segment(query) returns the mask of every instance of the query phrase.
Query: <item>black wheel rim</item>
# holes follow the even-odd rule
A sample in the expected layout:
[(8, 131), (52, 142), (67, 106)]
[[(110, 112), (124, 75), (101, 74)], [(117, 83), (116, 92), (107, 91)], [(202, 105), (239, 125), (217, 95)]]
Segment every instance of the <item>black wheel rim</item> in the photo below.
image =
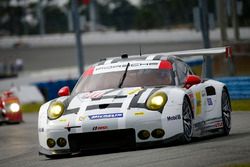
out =
[(230, 129), (231, 127), (231, 111), (232, 111), (231, 107), (230, 100), (227, 93), (225, 92), (223, 92), (222, 99), (222, 115), (224, 126), (225, 128)]
[(183, 110), (183, 121), (184, 135), (186, 139), (187, 139), (191, 138), (192, 134), (193, 130), (192, 132), (192, 118), (191, 109), (189, 103), (185, 100), (184, 99)]

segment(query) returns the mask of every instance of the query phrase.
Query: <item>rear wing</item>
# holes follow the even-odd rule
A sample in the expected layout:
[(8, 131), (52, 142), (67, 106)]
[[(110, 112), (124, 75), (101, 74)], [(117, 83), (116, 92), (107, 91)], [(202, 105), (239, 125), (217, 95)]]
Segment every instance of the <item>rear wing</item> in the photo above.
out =
[(181, 56), (179, 57), (184, 56), (208, 56), (220, 54), (225, 54), (226, 58), (230, 57), (231, 59), (232, 55), (232, 48), (229, 46), (225, 46), (227, 47), (220, 47), (204, 49), (189, 50), (183, 51), (179, 51), (163, 53), (157, 53), (157, 55), (168, 56), (172, 56), (170, 55), (177, 56)]

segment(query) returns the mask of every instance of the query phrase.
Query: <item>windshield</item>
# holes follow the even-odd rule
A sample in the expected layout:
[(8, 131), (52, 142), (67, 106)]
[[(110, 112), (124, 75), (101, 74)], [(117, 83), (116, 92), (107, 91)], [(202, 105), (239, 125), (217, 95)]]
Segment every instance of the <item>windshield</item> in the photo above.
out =
[[(122, 87), (136, 87), (141, 86), (139, 87), (150, 86), (158, 86), (173, 85), (175, 84), (173, 75), (173, 71), (168, 69), (142, 69), (138, 70), (131, 70), (127, 71), (126, 76), (121, 86)], [(87, 92), (99, 90), (110, 89), (118, 88), (122, 77), (124, 73), (124, 71), (117, 71), (115, 72), (110, 72), (91, 75), (81, 77), (74, 89), (73, 94), (75, 94), (81, 92)]]

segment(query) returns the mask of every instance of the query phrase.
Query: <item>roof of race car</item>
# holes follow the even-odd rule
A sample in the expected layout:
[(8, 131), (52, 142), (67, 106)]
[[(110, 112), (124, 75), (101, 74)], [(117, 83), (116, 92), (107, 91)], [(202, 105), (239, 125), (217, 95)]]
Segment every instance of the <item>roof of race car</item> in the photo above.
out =
[(100, 60), (101, 61), (95, 64), (96, 66), (110, 64), (122, 62), (139, 61), (145, 61), (162, 60), (167, 60), (172, 63), (177, 59), (180, 60), (182, 60), (174, 56), (158, 54), (146, 54), (141, 56), (139, 55), (135, 55), (131, 56), (123, 55), (120, 57), (113, 57)]
[(143, 69), (171, 69), (173, 68), (172, 63), (177, 59), (181, 61), (183, 61), (182, 60), (174, 56), (168, 56), (157, 54), (148, 54), (146, 55), (141, 55), (143, 56), (137, 55), (130, 56), (126, 55), (122, 55), (121, 57), (115, 57), (104, 59), (90, 67), (83, 73), (83, 76), (88, 76), (94, 74), (98, 74), (102, 73), (120, 71), (125, 69), (129, 61), (131, 68), (130, 66), (130, 70)]

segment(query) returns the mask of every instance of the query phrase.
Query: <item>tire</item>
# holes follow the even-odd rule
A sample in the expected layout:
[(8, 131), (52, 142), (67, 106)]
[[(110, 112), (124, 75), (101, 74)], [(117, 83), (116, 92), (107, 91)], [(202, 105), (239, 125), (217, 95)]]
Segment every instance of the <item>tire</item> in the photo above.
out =
[(230, 99), (229, 95), (226, 89), (224, 88), (222, 92), (221, 103), (222, 118), (223, 124), (223, 130), (222, 134), (225, 136), (229, 135), (229, 133), (231, 129), (231, 113), (232, 111)]
[(184, 144), (187, 143), (191, 142), (192, 137), (193, 133), (192, 116), (192, 110), (188, 100), (187, 97), (184, 97), (182, 108), (182, 112), (183, 126), (183, 133), (179, 140), (180, 140), (180, 142)]

